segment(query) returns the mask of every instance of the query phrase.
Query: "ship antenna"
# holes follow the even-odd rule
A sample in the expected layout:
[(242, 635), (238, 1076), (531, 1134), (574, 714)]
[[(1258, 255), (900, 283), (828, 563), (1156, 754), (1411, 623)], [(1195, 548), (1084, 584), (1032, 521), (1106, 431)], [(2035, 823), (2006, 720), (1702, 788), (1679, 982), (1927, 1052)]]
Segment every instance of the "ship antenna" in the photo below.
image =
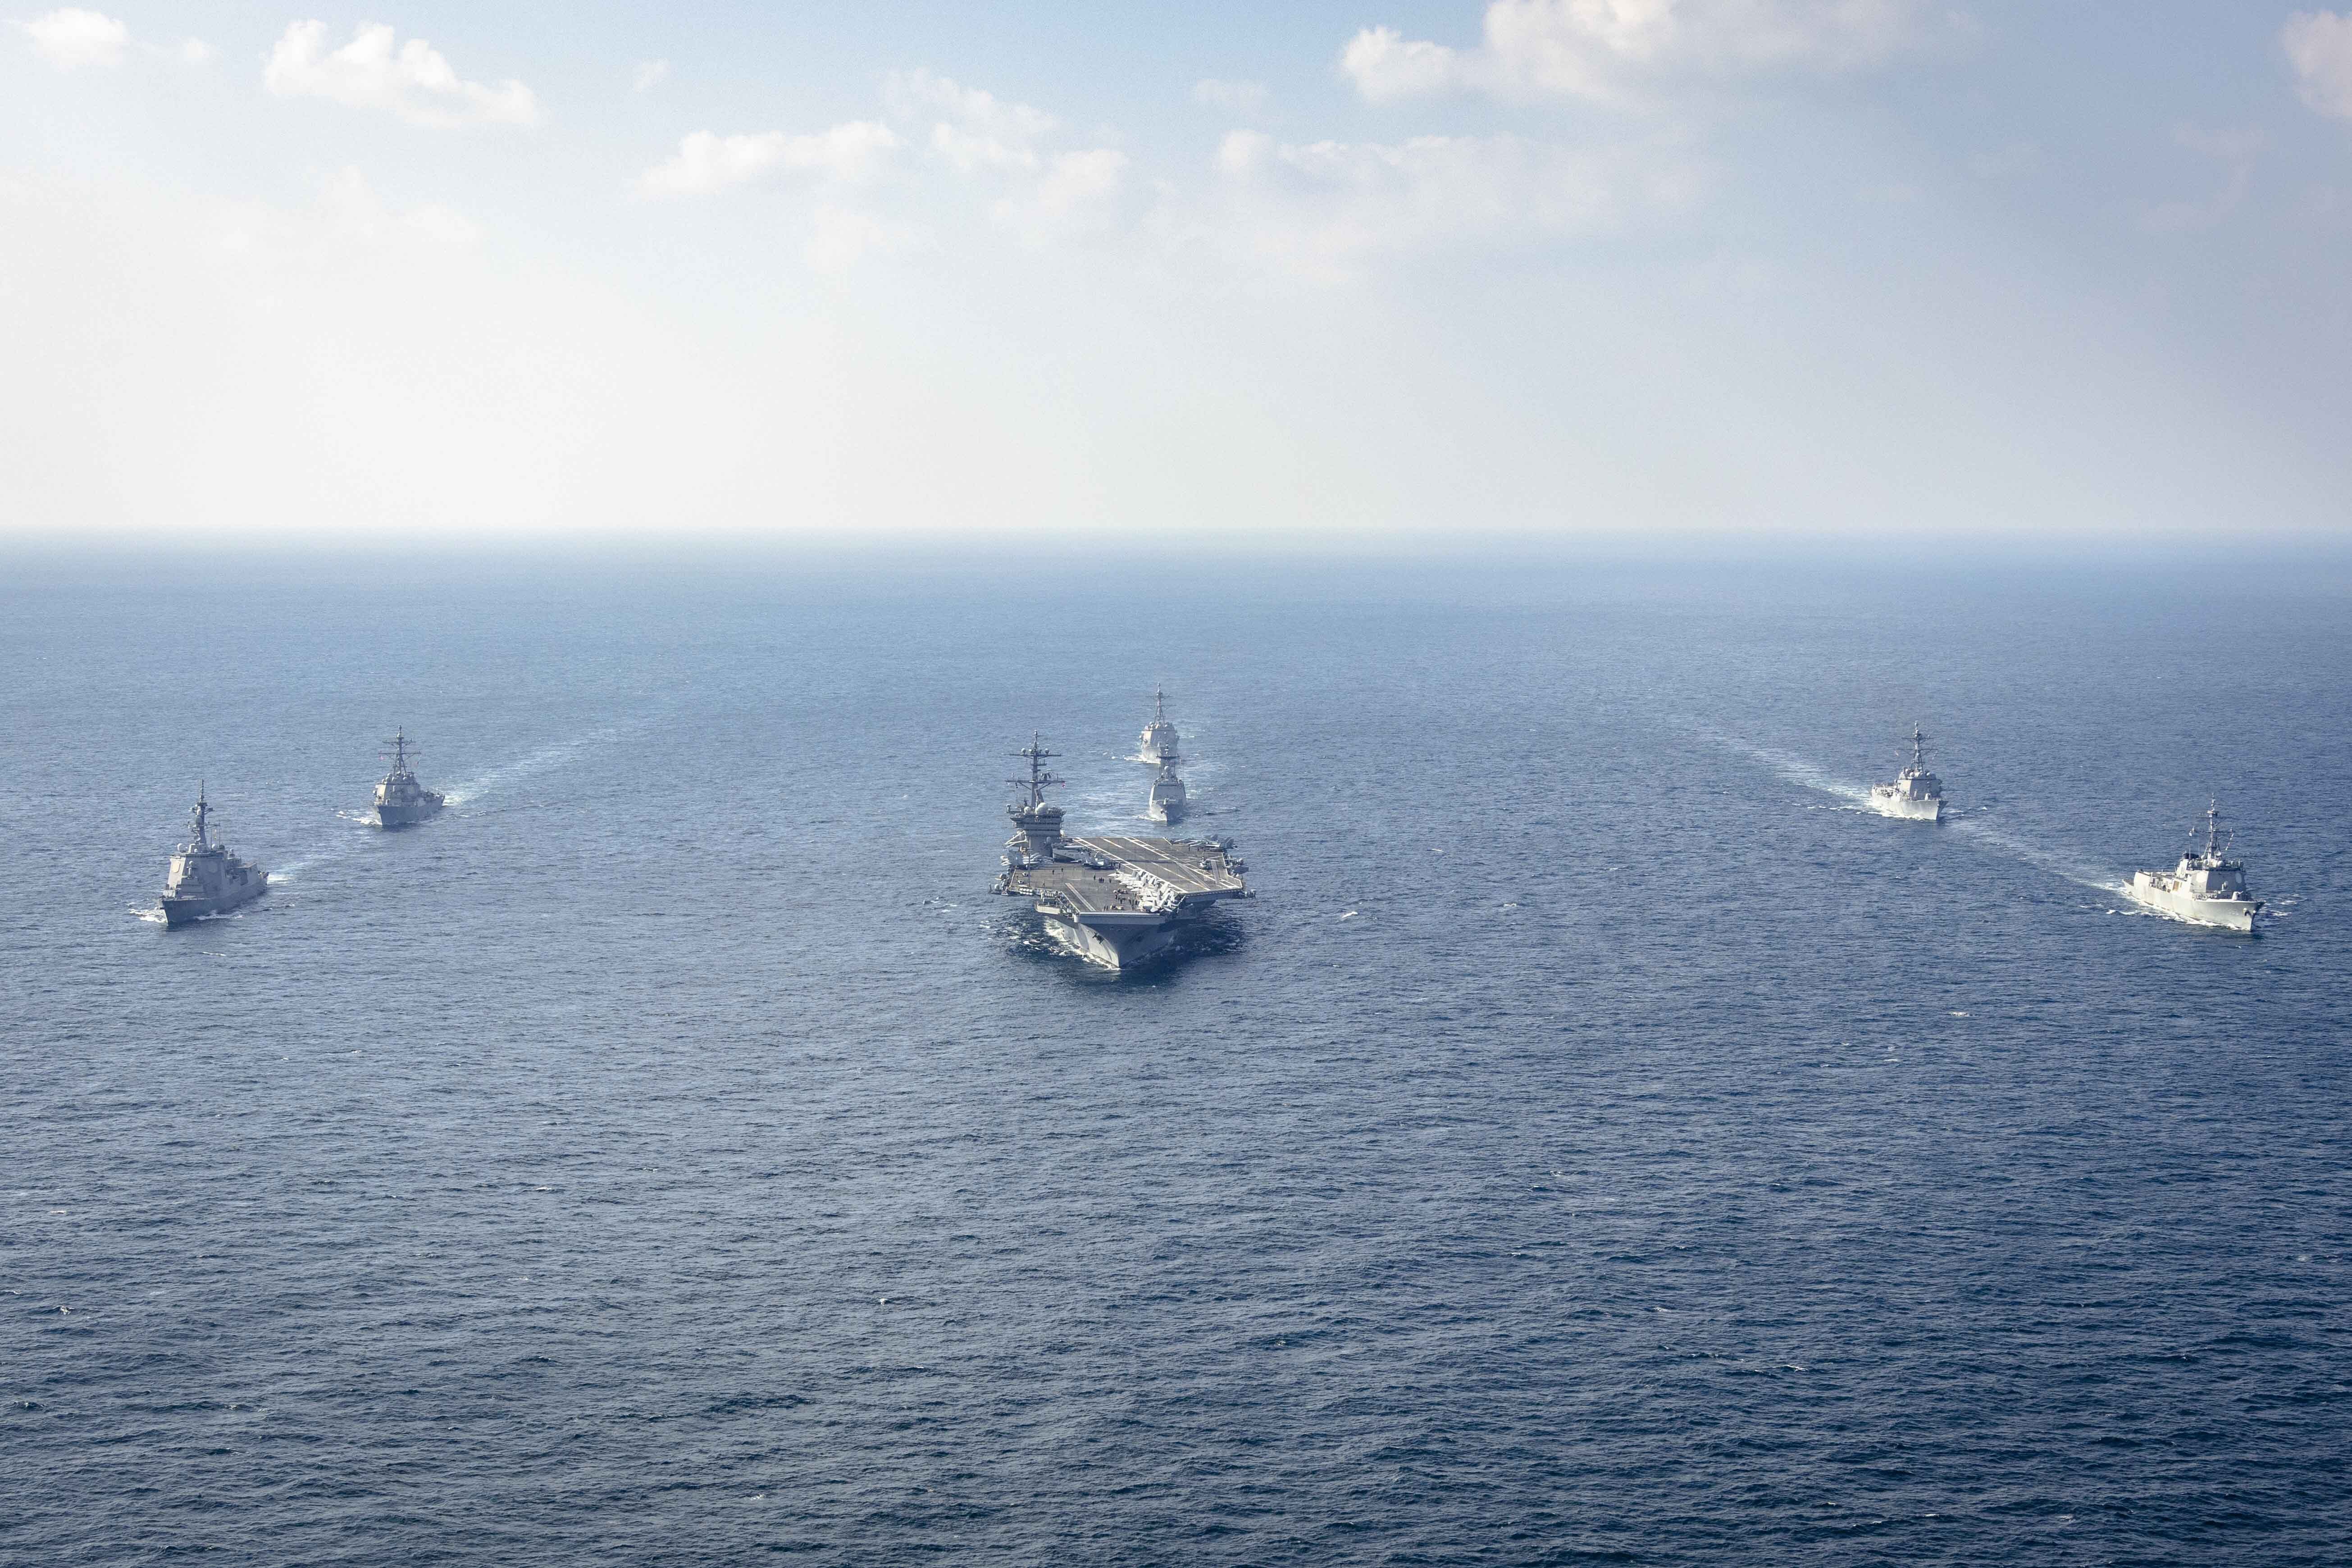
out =
[(2216, 854), (2218, 833), (2218, 798), (2209, 799), (2208, 824), (2208, 832), (2205, 854), (2210, 861)]
[(1155, 720), (1164, 720), (1164, 689), (1155, 689)]
[(195, 834), (194, 849), (203, 850), (209, 847), (206, 826), (208, 812), (204, 781), (200, 778), (199, 798), (193, 812)]
[(1034, 811), (1043, 805), (1045, 788), (1066, 782), (1045, 771), (1044, 762), (1058, 754), (1044, 749), (1041, 734), (1033, 731), (1032, 743), (1012, 754), (1030, 762), (1030, 773), (1027, 778), (1015, 777), (1009, 781), (1014, 787), (1027, 790), (1027, 808)]

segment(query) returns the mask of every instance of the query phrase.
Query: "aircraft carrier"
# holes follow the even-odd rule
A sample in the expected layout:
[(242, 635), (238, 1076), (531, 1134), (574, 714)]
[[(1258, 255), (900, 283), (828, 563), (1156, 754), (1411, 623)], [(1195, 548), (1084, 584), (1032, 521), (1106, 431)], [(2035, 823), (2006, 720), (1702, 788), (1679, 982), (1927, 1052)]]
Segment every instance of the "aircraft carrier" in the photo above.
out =
[(1106, 836), (1070, 837), (1062, 834), (1063, 809), (1045, 801), (1045, 790), (1063, 782), (1045, 771), (1050, 753), (1034, 736), (1030, 745), (1014, 753), (1029, 763), (1028, 775), (1010, 781), (1022, 794), (1006, 807), (1016, 830), (1008, 843), (995, 892), (1031, 900), (1054, 942), (1089, 961), (1113, 970), (1129, 970), (1168, 952), (1182, 929), (1220, 901), (1249, 897), (1243, 876), (1246, 868), (1223, 842)]

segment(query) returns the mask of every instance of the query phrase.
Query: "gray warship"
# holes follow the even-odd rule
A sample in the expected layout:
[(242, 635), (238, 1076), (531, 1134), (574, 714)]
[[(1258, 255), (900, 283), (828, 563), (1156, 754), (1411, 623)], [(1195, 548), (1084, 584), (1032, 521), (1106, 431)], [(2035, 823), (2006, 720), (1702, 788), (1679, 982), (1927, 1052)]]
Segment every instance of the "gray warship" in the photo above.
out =
[(2137, 870), (2125, 890), (2136, 901), (2179, 920), (2249, 933), (2254, 931), (2254, 917), (2263, 906), (2248, 890), (2242, 860), (2231, 858), (2215, 802), (2208, 806), (2202, 847), (2192, 841), (2172, 871)]
[(1162, 758), (1149, 794), (1148, 815), (1151, 821), (1163, 825), (1173, 825), (1181, 822), (1186, 808), (1185, 786), (1174, 770), (1180, 758), (1171, 753)]
[(1113, 970), (1129, 970), (1168, 952), (1180, 931), (1219, 901), (1249, 897), (1242, 874), (1247, 869), (1225, 843), (1113, 836), (1068, 837), (1062, 834), (1063, 808), (1045, 800), (1045, 790), (1063, 782), (1045, 771), (1050, 753), (1034, 736), (1030, 745), (1013, 754), (1028, 762), (1028, 774), (1010, 781), (1021, 795), (1006, 807), (1016, 831), (1008, 842), (995, 892), (1031, 900), (1054, 942), (1088, 961)]
[(375, 788), (373, 807), (380, 826), (389, 828), (415, 825), (436, 814), (445, 806), (444, 795), (424, 788), (410, 769), (404, 731), (398, 731), (386, 744), (392, 747), (393, 768)]
[(1155, 716), (1144, 728), (1140, 735), (1136, 761), (1156, 765), (1175, 756), (1178, 749), (1178, 736), (1174, 724), (1166, 719), (1164, 711), (1164, 690), (1155, 690)]
[(220, 913), (241, 906), (267, 891), (268, 875), (260, 867), (232, 855), (225, 845), (215, 842), (209, 833), (210, 811), (202, 784), (192, 813), (193, 837), (172, 856), (161, 903), (167, 928), (176, 928), (204, 916)]
[(1913, 753), (1910, 764), (1901, 770), (1895, 783), (1874, 785), (1870, 791), (1871, 808), (1885, 816), (1905, 819), (1939, 822), (1946, 807), (1939, 778), (1926, 766), (1924, 732), (1916, 723), (1911, 740)]
[(1181, 762), (1179, 736), (1175, 728), (1164, 714), (1164, 692), (1155, 691), (1155, 717), (1143, 731), (1137, 760), (1156, 767), (1156, 774), (1149, 791), (1147, 812), (1151, 822), (1171, 826), (1181, 821), (1186, 809), (1186, 791), (1176, 770)]

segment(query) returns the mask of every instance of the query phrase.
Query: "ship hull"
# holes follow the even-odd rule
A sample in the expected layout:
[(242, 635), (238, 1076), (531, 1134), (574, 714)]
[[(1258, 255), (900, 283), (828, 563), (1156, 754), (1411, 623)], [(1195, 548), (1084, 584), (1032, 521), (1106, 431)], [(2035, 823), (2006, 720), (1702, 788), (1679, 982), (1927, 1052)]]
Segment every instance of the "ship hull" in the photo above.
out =
[(2184, 922), (2249, 934), (2253, 932), (2253, 916), (2260, 907), (2259, 900), (2204, 898), (2164, 888), (2151, 880), (2147, 872), (2140, 872), (2126, 889), (2126, 895), (2146, 908)]
[(1047, 934), (1056, 944), (1094, 964), (1114, 971), (1132, 970), (1166, 954), (1174, 945), (1178, 921), (1163, 917), (1093, 917), (1074, 919), (1057, 910), (1041, 910)]
[(1894, 819), (1940, 822), (1945, 802), (1940, 796), (1923, 799), (1914, 798), (1897, 794), (1882, 795), (1874, 789), (1870, 799), (1871, 808), (1881, 815)]
[(176, 929), (207, 916), (226, 912), (258, 899), (267, 889), (267, 879), (264, 875), (250, 888), (206, 897), (184, 897), (164, 896), (161, 900), (166, 929)]
[(373, 807), (381, 827), (390, 828), (415, 826), (438, 814), (444, 807), (440, 801), (405, 805), (381, 805)]
[(1055, 945), (1100, 967), (1115, 971), (1130, 970), (1173, 952), (1183, 927), (1195, 922), (1217, 901), (1248, 897), (1241, 862), (1231, 858), (1225, 843), (1111, 836), (1066, 838), (1058, 834), (1058, 811), (1041, 833), (1031, 828), (1035, 808), (1024, 806), (1013, 814), (1022, 833), (1010, 845), (995, 892), (1027, 899)]

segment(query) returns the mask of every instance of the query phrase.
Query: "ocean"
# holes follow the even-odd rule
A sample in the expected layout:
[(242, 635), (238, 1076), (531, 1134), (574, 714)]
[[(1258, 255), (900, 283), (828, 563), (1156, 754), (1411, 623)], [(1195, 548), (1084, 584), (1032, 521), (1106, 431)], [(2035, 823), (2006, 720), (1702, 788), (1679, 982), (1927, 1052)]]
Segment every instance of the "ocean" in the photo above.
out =
[[(778, 557), (718, 564), (28, 559), (0, 574), (0, 1560), (14, 1563), (1803, 1563), (2321, 1564), (2352, 1558), (2352, 579), (2340, 565), (1358, 564), (1238, 559), (938, 565)], [(1183, 733), (1195, 832), (1233, 837), (1253, 884), (1160, 969), (1113, 976), (1052, 951), (1024, 910), (992, 893), (1015, 746), (1045, 736), (1074, 829), (1139, 829), (1149, 773), (1127, 759), (1160, 685)], [(2135, 868), (2168, 866), (2217, 797), (2268, 910), (2251, 940), (2135, 913), (2116, 890)], [(167, 932), (155, 894), (201, 778), (229, 845), (273, 871), (269, 896), (235, 915)], [(1856, 809), (1922, 723), (1955, 814), (1937, 828)], [(400, 834), (361, 820), (395, 726), (451, 808)]]

